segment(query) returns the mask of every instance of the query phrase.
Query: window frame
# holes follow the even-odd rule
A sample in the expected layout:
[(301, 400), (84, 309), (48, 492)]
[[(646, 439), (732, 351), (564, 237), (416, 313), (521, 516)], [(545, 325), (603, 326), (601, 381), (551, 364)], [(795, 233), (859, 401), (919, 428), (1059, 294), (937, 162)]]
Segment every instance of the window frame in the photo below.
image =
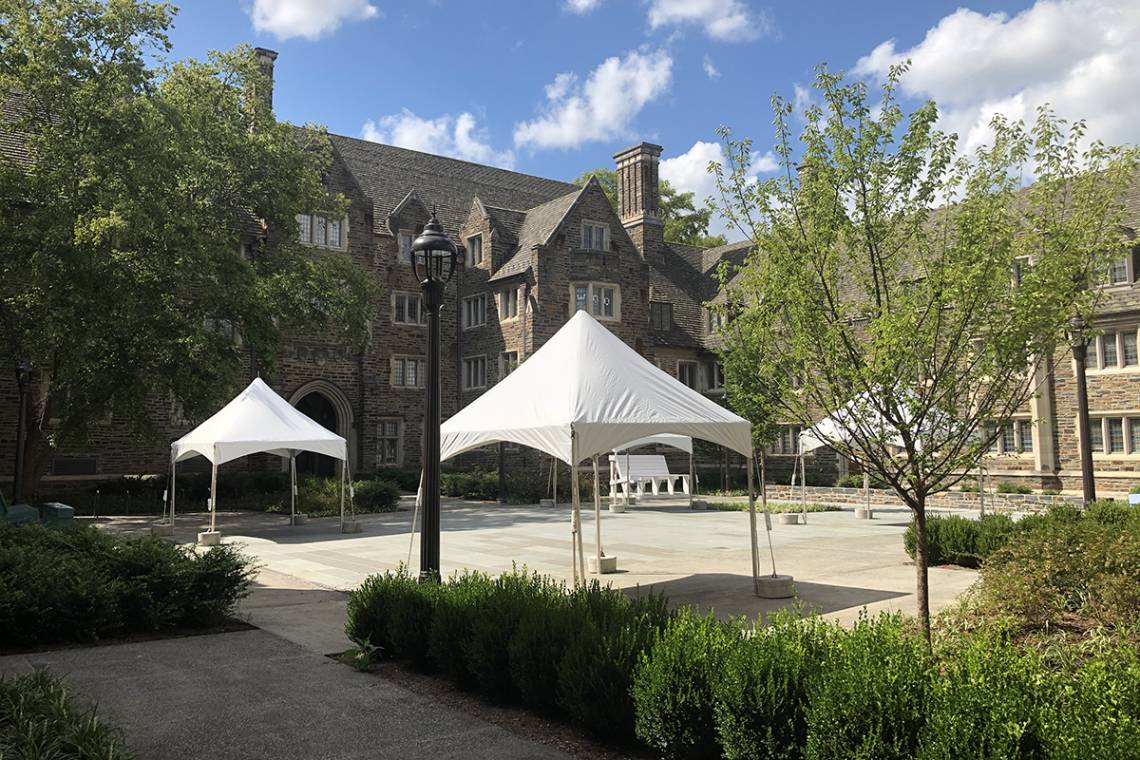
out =
[[(401, 354), (395, 354), (390, 357), (390, 386), (397, 389), (416, 390), (421, 390), (425, 387), (426, 357)], [(416, 382), (412, 384), (407, 384), (407, 368), (408, 362), (415, 362), (416, 368)], [(397, 362), (403, 363), (400, 376), (402, 380), (397, 384)]]
[[(1106, 326), (1104, 332), (1089, 339), (1085, 366), (1086, 372), (1094, 373), (1113, 372), (1133, 372), (1140, 371), (1140, 324), (1134, 325), (1130, 324), (1119, 326)], [(1125, 337), (1131, 337), (1137, 350), (1137, 361), (1131, 364), (1127, 363), (1127, 353), (1125, 349)], [(1114, 362), (1110, 364), (1106, 361), (1107, 357), (1106, 345), (1111, 345)]]
[[(390, 316), (393, 324), (417, 327), (423, 327), (427, 325), (427, 320), (426, 311), (421, 294), (408, 291), (392, 291), (391, 298), (391, 311)], [(413, 322), (407, 319), (407, 300), (414, 299), (418, 304), (418, 321)], [(397, 302), (398, 299), (404, 299), (405, 303), (404, 308), (405, 319), (401, 320), (396, 318)]]
[[(662, 331), (670, 331), (673, 326), (673, 306), (672, 302), (652, 300), (649, 303), (649, 320), (650, 326), (654, 329)], [(664, 324), (659, 324), (662, 320), (657, 318), (664, 314)]]
[[(470, 330), (485, 326), (487, 323), (487, 294), (484, 292), (469, 295), (462, 299), (462, 316), (463, 330)], [(477, 302), (481, 302), (482, 306), (481, 311), (481, 321), (472, 323), (469, 304)]]
[[(463, 357), (461, 368), (461, 375), (462, 391), (467, 392), (474, 391), (483, 389), (487, 387), (487, 358), (486, 354), (476, 354)], [(470, 362), (482, 362), (482, 380), (481, 384), (474, 384), (470, 383), (468, 367)]]
[[(519, 351), (515, 350), (499, 351), (499, 375), (500, 381), (507, 376), (519, 366), (521, 360)], [(510, 354), (514, 356), (513, 365), (507, 358)]]
[[(404, 420), (398, 417), (383, 417), (377, 420), (377, 443), (376, 466), (380, 468), (397, 468), (403, 465), (404, 445)], [(394, 460), (386, 461), (384, 457), (385, 441), (394, 440), (395, 444), (395, 451)], [(386, 435), (384, 425), (395, 424), (395, 436)]]
[[(482, 232), (466, 237), (466, 252), (465, 263), (470, 268), (480, 267), (483, 263), (485, 259), (483, 244), (483, 237)], [(475, 250), (476, 246), (473, 245), (473, 241), (477, 242), (478, 254), (478, 261), (475, 260)]]
[[(397, 257), (412, 267), (411, 252), (411, 246), (415, 239), (415, 234), (413, 230), (405, 229), (399, 229), (396, 234), (397, 250)], [(404, 250), (402, 241), (406, 236), (408, 243), (407, 251)]]
[[(610, 248), (611, 237), (609, 224), (593, 220), (583, 219), (580, 226), (580, 249), (584, 251), (604, 252), (608, 252)], [(598, 246), (593, 245), (596, 231), (601, 231), (602, 245)], [(587, 245), (587, 229), (590, 229), (590, 245)]]
[[(688, 387), (694, 390), (699, 390), (700, 376), (699, 363), (694, 360), (681, 359), (676, 362), (676, 379)], [(691, 369), (693, 384), (686, 383), (682, 376), (682, 366)]]
[[(521, 300), (520, 292), (521, 288), (517, 286), (499, 289), (496, 296), (498, 316), (501, 323), (515, 320), (519, 318), (520, 314), (519, 304)], [(513, 313), (509, 313), (511, 304), (513, 299)]]
[[(618, 283), (598, 281), (575, 281), (569, 283), (569, 312), (571, 317), (578, 311), (577, 304), (577, 288), (586, 287), (585, 310), (600, 321), (621, 322), (621, 289)], [(594, 295), (596, 289), (613, 289), (613, 315), (595, 314), (593, 310)]]
[[(307, 247), (341, 251), (348, 250), (348, 220), (347, 216), (334, 220), (322, 214), (310, 212), (297, 215), (298, 227), (297, 242)], [(328, 242), (329, 229), (335, 224), (339, 232), (339, 240), (337, 244), (332, 244)], [(323, 221), (324, 241), (315, 240), (318, 219)], [(307, 229), (307, 239), (303, 232)]]

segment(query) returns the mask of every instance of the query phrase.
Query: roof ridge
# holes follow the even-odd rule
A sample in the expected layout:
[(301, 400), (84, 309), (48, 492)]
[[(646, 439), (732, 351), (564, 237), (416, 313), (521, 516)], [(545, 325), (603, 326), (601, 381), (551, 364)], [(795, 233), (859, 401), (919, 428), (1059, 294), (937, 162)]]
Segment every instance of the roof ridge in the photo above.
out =
[(368, 145), (375, 145), (412, 154), (430, 157), (503, 173), (525, 178), (534, 179), (576, 187), (572, 183), (547, 177), (526, 173), (491, 165), (445, 155), (412, 149), (383, 142), (329, 132), (326, 133), (330, 136)]

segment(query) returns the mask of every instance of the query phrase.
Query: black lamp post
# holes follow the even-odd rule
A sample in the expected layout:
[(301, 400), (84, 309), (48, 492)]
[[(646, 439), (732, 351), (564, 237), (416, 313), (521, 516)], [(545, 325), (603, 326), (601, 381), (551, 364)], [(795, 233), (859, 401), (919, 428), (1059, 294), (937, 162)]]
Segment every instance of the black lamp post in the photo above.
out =
[(31, 360), (24, 358), (17, 361), (18, 400), (15, 463), (13, 481), (13, 503), (21, 502), (24, 482), (24, 467), (26, 455), (27, 413), (30, 374), (33, 367)]
[(425, 421), (422, 457), (424, 471), (423, 516), (421, 531), (420, 580), (438, 580), (440, 576), (440, 436), (441, 402), (440, 349), (441, 332), (439, 319), (446, 284), (456, 269), (457, 249), (444, 232), (433, 209), (433, 214), (420, 236), (411, 245), (411, 257), (415, 275), (420, 282), (425, 307), (427, 311), (428, 349), (425, 397)]
[(1080, 450), (1083, 496), (1086, 505), (1096, 500), (1090, 432), (1086, 374), (1087, 340), (1084, 319), (1077, 313), (1070, 319), (1070, 332), (1072, 352), (1076, 365), (1076, 381), (1078, 416), (1078, 433), (1080, 444)]

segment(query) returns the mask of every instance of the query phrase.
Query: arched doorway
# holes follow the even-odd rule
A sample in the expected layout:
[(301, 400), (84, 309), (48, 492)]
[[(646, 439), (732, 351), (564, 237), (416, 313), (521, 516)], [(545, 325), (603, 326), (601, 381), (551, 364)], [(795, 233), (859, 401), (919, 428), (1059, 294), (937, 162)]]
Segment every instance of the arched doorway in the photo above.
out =
[[(298, 410), (333, 433), (338, 431), (338, 416), (336, 408), (330, 399), (321, 392), (311, 392), (300, 399), (295, 405)], [(301, 452), (296, 459), (297, 474), (305, 474), (332, 477), (337, 474), (337, 461), (331, 457), (311, 452)]]

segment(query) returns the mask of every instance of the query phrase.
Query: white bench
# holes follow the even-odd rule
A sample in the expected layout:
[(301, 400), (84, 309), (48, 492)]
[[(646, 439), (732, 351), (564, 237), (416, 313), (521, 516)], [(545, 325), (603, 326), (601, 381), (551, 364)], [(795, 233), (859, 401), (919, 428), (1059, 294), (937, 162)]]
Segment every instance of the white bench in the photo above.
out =
[(671, 474), (664, 455), (640, 455), (612, 454), (609, 459), (610, 467), (610, 484), (611, 494), (615, 497), (620, 496), (627, 499), (632, 495), (640, 497), (645, 495), (647, 485), (651, 494), (655, 496), (660, 495), (663, 486), (669, 495), (675, 495), (675, 484), (678, 478), (681, 482), (682, 494), (691, 494), (689, 474)]

